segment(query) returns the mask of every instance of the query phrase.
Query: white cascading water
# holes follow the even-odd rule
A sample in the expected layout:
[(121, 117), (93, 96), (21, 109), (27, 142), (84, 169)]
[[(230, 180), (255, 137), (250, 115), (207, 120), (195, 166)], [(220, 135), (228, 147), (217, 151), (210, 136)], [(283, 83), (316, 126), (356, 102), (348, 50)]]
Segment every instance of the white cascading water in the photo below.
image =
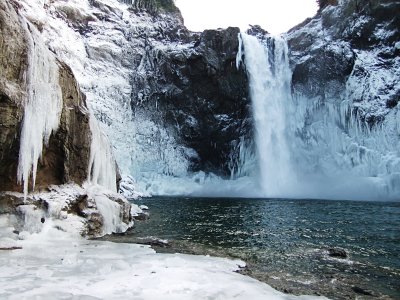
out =
[[(303, 198), (352, 199), (398, 199), (400, 195), (400, 128), (400, 108), (394, 108), (381, 124), (373, 127), (361, 121), (349, 97), (358, 87), (353, 84), (350, 76), (345, 92), (334, 99), (310, 99), (302, 95), (292, 95), (291, 86), (291, 73), (288, 56), (288, 48), (285, 39), (269, 37), (266, 41), (262, 42), (255, 37), (241, 33), (239, 37), (239, 49), (237, 59), (237, 68), (242, 62), (242, 56), (249, 77), (255, 127), (255, 139), (259, 172), (254, 179), (259, 183), (263, 196)], [(243, 161), (244, 166), (250, 163)], [(255, 163), (251, 159), (250, 164)]]
[[(281, 38), (270, 39), (266, 41), (267, 45), (260, 43), (256, 37), (241, 33), (239, 40), (245, 51), (245, 63), (249, 78), (250, 86), (250, 94), (252, 101), (253, 116), (255, 123), (255, 137), (257, 157), (259, 164), (259, 183), (264, 195), (270, 197), (281, 196), (291, 188), (296, 180), (294, 171), (291, 162), (291, 158), (289, 148), (287, 144), (287, 107), (289, 107), (291, 100), (290, 86), (291, 78), (291, 72), (289, 67), (288, 52), (288, 48), (286, 42)], [(242, 50), (238, 51), (237, 67), (239, 67), (242, 55)]]
[(35, 186), (37, 166), (43, 150), (43, 143), (47, 145), (52, 132), (58, 128), (62, 107), (62, 94), (59, 82), (59, 75), (58, 66), (54, 57), (44, 44), (39, 41), (39, 35), (34, 27), (25, 23), (26, 35), (28, 43), (28, 69), (26, 75), (26, 80), (27, 94), (24, 106), (24, 114), (22, 126), (17, 177), (19, 183), (23, 182), (24, 191), (25, 197), (28, 192), (29, 177), (32, 176), (32, 188)]

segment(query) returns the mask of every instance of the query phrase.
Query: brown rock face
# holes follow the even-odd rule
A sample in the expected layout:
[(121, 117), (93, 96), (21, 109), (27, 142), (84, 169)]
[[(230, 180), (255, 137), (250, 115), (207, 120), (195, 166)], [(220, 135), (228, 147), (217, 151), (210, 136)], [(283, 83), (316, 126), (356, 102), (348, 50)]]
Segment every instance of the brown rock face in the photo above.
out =
[(27, 63), (27, 44), (25, 39), (24, 32), (21, 27), (16, 25), (20, 22), (18, 16), (11, 4), (3, 0), (0, 4), (0, 190), (16, 188), (16, 171), (18, 159), (20, 126), (23, 115), (23, 107), (21, 104), (25, 94), (23, 87), (24, 83), (24, 75)]
[(45, 149), (43, 158), (38, 169), (36, 187), (43, 187), (52, 184), (58, 184), (72, 182), (81, 184), (87, 179), (88, 165), (90, 150), (91, 135), (89, 125), (89, 114), (86, 106), (85, 95), (81, 93), (70, 68), (64, 64), (60, 64), (60, 84), (63, 96), (63, 107), (58, 130), (50, 139), (49, 146)]
[[(27, 35), (31, 33), (33, 25), (28, 23), (28, 31), (23, 25), (24, 21), (10, 1), (1, 1), (0, 6), (0, 190), (22, 191), (22, 187), (17, 184), (17, 172), (21, 127), (24, 111), (24, 103), (26, 96), (26, 82), (25, 78), (28, 67), (28, 50)], [(58, 131), (51, 136), (48, 147), (44, 149), (41, 161), (39, 162), (36, 183), (36, 188), (46, 187), (51, 184), (58, 184), (70, 182), (82, 184), (87, 178), (91, 136), (89, 125), (89, 115), (84, 96), (81, 92), (70, 68), (63, 63), (59, 63), (59, 82), (62, 90), (63, 106)]]

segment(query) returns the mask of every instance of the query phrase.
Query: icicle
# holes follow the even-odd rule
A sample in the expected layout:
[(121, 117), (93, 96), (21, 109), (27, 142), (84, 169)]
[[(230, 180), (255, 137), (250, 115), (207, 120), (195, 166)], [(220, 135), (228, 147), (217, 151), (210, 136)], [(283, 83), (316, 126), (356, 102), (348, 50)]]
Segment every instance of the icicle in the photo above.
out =
[(241, 35), (241, 33), (238, 33), (238, 42), (239, 40), (238, 52), (236, 58), (236, 67), (239, 71), (240, 64), (242, 63), (243, 49), (243, 43)]
[(62, 94), (59, 82), (59, 69), (55, 59), (51, 53), (44, 44), (39, 40), (37, 32), (35, 28), (24, 23), (29, 46), (28, 59), (28, 67), (26, 77), (27, 96), (25, 101), (24, 114), (21, 134), (17, 178), (19, 183), (23, 182), (25, 198), (28, 192), (28, 184), (30, 175), (32, 175), (32, 186), (34, 189), (35, 184), (38, 161), (41, 158), (44, 142), (47, 146), (52, 132), (57, 130), (62, 108)]
[(88, 179), (89, 183), (94, 184), (100, 185), (110, 190), (115, 192), (117, 191), (116, 182), (116, 165), (112, 149), (109, 142), (107, 138), (100, 129), (95, 117), (91, 114), (89, 123), (92, 135), (91, 147), (91, 151), (89, 164)]

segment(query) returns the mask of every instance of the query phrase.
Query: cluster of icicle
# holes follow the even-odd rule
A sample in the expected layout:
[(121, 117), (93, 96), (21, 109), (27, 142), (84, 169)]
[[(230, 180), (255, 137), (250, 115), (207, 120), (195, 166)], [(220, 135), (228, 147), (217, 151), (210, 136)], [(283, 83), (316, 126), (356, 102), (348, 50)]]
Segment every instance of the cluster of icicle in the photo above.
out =
[[(44, 145), (48, 145), (51, 134), (57, 131), (59, 125), (63, 102), (61, 88), (59, 82), (59, 67), (54, 57), (45, 44), (40, 41), (39, 34), (35, 28), (26, 23), (24, 23), (29, 50), (28, 57), (28, 66), (25, 80), (27, 93), (24, 105), (24, 114), (21, 133), (17, 179), (19, 183), (23, 183), (23, 189), (25, 198), (28, 192), (29, 180), (32, 180), (31, 185), (34, 189), (39, 159), (41, 159)], [(89, 183), (101, 185), (111, 190), (116, 192), (116, 167), (115, 162), (109, 142), (99, 128), (95, 117), (91, 114), (90, 121), (90, 127), (92, 134), (91, 152), (89, 166), (88, 179)]]
[(26, 75), (26, 81), (27, 93), (25, 101), (25, 108), (22, 126), (17, 177), (19, 183), (23, 182), (25, 196), (27, 195), (28, 189), (29, 177), (32, 176), (32, 187), (35, 186), (37, 166), (42, 154), (43, 144), (48, 144), (52, 132), (58, 129), (62, 107), (62, 94), (59, 82), (59, 77), (58, 66), (54, 57), (43, 43), (39, 42), (37, 30), (33, 27), (25, 23), (26, 34), (29, 48), (28, 57), (28, 67)]
[(97, 184), (107, 188), (108, 189), (115, 192), (117, 191), (116, 180), (116, 165), (112, 149), (108, 140), (104, 133), (100, 130), (98, 123), (92, 114), (90, 117), (90, 122), (89, 122), (92, 135), (91, 151), (89, 165), (89, 183), (93, 184)]

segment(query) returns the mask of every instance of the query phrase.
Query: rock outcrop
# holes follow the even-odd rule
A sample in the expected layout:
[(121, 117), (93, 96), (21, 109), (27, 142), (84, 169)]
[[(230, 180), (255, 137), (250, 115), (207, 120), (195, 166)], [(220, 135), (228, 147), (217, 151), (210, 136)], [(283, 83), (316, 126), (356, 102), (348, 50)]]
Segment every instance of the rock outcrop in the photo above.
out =
[[(107, 191), (94, 187), (82, 188), (74, 184), (69, 185), (55, 186), (50, 186), (44, 191), (29, 194), (25, 199), (24, 194), (12, 192), (0, 192), (0, 214), (8, 214), (13, 216), (10, 226), (14, 228), (17, 236), (23, 232), (30, 233), (39, 233), (46, 222), (52, 222), (57, 229), (86, 237), (98, 237), (107, 234), (124, 232), (133, 225), (133, 219), (131, 211), (131, 204), (124, 199), (121, 195)], [(137, 211), (140, 212), (139, 208), (135, 206)], [(25, 238), (22, 235), (18, 238)]]
[(400, 7), (399, 1), (370, 1), (344, 0), (338, 3), (334, 1), (322, 1), (321, 9), (315, 17), (306, 21), (292, 29), (288, 34), (288, 40), (291, 51), (291, 62), (293, 70), (293, 90), (310, 98), (318, 97), (322, 100), (346, 98), (353, 103), (355, 109), (360, 117), (371, 125), (381, 121), (398, 103), (400, 94), (399, 75), (398, 70), (400, 65), (398, 43), (400, 36), (398, 28), (400, 21), (398, 13)]
[(236, 57), (239, 45), (238, 40), (239, 28), (230, 28), (223, 30), (207, 30), (200, 34), (192, 37), (194, 41), (180, 49), (172, 46), (161, 52), (154, 48), (149, 50), (147, 59), (146, 76), (139, 74), (133, 78), (134, 90), (139, 92), (132, 97), (132, 105), (134, 112), (144, 113), (163, 126), (168, 128), (178, 142), (188, 148), (194, 150), (195, 155), (188, 157), (192, 160), (189, 171), (197, 171), (212, 172), (219, 175), (226, 176), (230, 174), (230, 162), (235, 148), (243, 137), (250, 138), (251, 128), (247, 76), (243, 68), (236, 69)]

